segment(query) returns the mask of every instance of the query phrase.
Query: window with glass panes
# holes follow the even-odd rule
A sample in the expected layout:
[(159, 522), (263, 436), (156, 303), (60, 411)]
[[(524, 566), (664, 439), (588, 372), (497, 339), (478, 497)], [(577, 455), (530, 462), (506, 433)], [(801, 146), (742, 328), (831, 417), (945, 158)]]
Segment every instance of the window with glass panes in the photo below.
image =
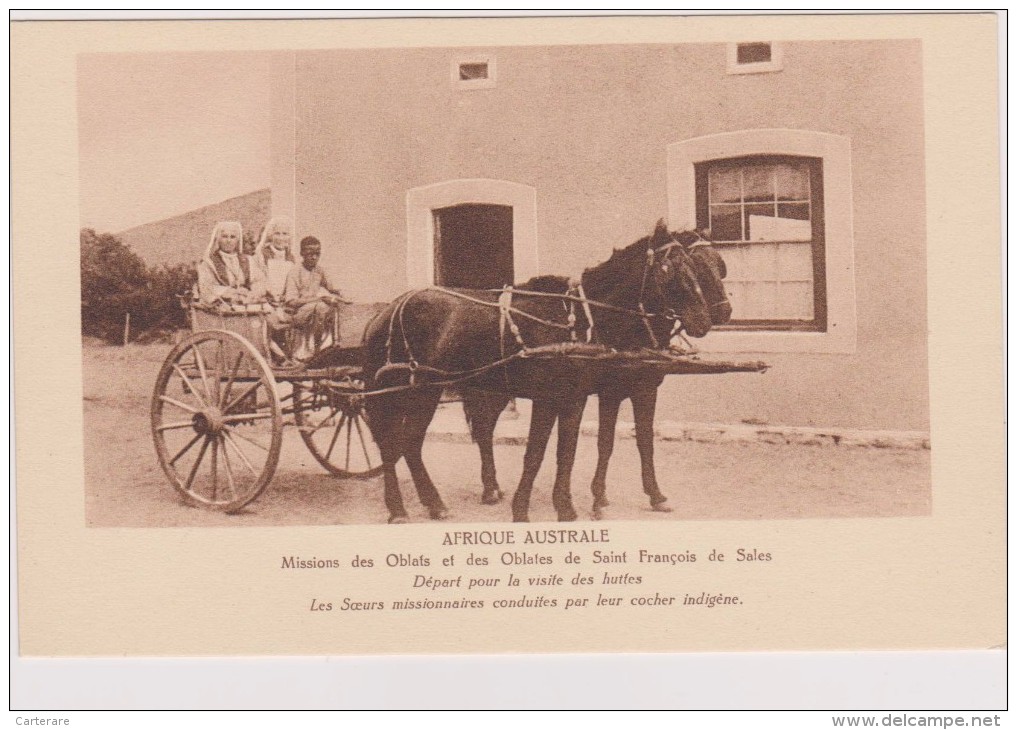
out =
[(714, 243), (724, 257), (728, 272), (725, 283), (734, 314), (728, 327), (761, 329), (826, 331), (826, 303), (822, 175), (822, 160), (817, 158), (767, 155), (712, 161), (696, 164), (697, 226), (710, 229)]

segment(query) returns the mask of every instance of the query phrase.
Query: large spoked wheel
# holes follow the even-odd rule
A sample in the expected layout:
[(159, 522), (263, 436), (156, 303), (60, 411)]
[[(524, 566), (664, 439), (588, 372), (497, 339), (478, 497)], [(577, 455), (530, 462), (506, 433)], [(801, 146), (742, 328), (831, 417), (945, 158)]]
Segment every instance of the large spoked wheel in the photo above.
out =
[(272, 478), (278, 462), (282, 441), (282, 410), (273, 374), (265, 360), (246, 339), (229, 331), (211, 330), (192, 334), (173, 349), (160, 370), (153, 395), (151, 418), (154, 441), (159, 461), (174, 488), (190, 504), (214, 510), (236, 512), (258, 497)]
[(370, 479), (383, 471), (381, 456), (371, 434), (364, 406), (363, 383), (357, 379), (340, 383), (317, 381), (305, 384), (294, 382), (293, 387), (293, 405), (295, 421), (301, 437), (316, 460), (330, 473), (343, 478)]

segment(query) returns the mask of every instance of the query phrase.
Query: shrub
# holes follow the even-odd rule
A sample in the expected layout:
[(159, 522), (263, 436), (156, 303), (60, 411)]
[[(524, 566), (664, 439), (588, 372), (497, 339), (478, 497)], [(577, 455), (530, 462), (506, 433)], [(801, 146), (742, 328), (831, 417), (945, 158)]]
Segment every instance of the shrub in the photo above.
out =
[(80, 233), (81, 255), (81, 310), (83, 335), (98, 337), (113, 343), (122, 342), (126, 314), (131, 313), (131, 340), (157, 330), (172, 330), (185, 326), (186, 318), (178, 297), (190, 289), (195, 279), (193, 266), (183, 264), (171, 267), (163, 266), (149, 268), (141, 258), (112, 234), (97, 234), (93, 229), (82, 229)]

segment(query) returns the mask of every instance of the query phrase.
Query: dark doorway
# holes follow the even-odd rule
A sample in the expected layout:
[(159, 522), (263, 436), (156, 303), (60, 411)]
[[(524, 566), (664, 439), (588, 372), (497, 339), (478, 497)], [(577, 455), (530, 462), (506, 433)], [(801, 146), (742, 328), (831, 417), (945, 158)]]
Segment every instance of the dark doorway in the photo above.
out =
[(513, 283), (513, 210), (511, 206), (470, 203), (433, 210), (435, 238), (435, 283), (444, 286), (481, 289), (496, 288)]

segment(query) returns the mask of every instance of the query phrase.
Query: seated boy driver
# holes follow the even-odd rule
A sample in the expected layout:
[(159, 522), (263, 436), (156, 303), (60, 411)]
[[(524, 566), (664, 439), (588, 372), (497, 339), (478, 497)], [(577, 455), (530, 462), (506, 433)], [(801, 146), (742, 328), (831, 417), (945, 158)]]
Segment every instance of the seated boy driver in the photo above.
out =
[(300, 246), (302, 265), (293, 267), (287, 277), (284, 293), (285, 310), (292, 316), (292, 325), (301, 335), (293, 358), (306, 361), (314, 353), (308, 346), (308, 339), (314, 342), (313, 349), (317, 348), (331, 324), (335, 306), (340, 303), (346, 303), (340, 291), (332, 286), (325, 271), (318, 266), (322, 249), (320, 241), (312, 235), (301, 239)]

